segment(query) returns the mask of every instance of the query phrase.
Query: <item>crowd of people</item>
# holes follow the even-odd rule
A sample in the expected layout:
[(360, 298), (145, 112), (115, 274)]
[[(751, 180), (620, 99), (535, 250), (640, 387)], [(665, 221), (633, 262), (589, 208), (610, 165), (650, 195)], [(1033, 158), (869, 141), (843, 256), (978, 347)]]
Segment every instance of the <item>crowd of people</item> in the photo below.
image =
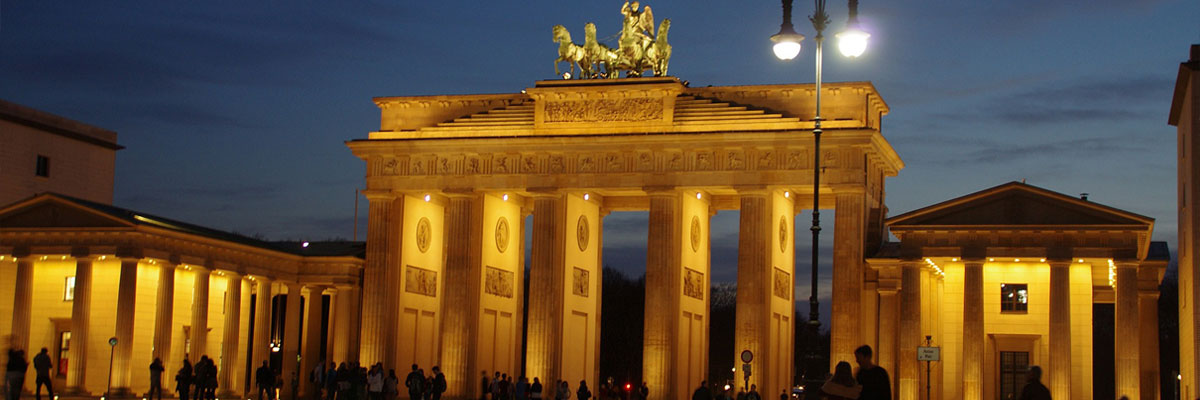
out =
[[(535, 376), (531, 382), (525, 376), (515, 377), (497, 371), (491, 376), (484, 370), (480, 381), (480, 400), (645, 400), (650, 394), (645, 381), (636, 388), (615, 386), (611, 377), (601, 384), (594, 395), (584, 379), (573, 391), (567, 381), (559, 380), (547, 387)], [(309, 380), (318, 390), (312, 393), (311, 400), (394, 400), (399, 394), (399, 381), (394, 369), (385, 370), (381, 362), (366, 368), (354, 362), (337, 364), (320, 362), (309, 375)], [(854, 350), (858, 370), (855, 374), (848, 362), (839, 362), (827, 380), (815, 393), (820, 398), (839, 400), (892, 400), (891, 380), (886, 370), (873, 362), (871, 347), (864, 345)], [(176, 390), (180, 400), (216, 400), (217, 367), (210, 357), (202, 356), (194, 366), (185, 358), (182, 366), (175, 376)], [(415, 363), (411, 371), (404, 379), (403, 384), (410, 400), (440, 400), (447, 387), (446, 378), (437, 365), (428, 374)], [(4, 383), (8, 400), (19, 400), (22, 389), (29, 364), (22, 349), (9, 349)], [(708, 382), (703, 382), (692, 394), (691, 400), (763, 400), (755, 385), (740, 388), (735, 395), (727, 387), (722, 392), (709, 387)], [(265, 360), (255, 372), (259, 400), (274, 400), (282, 380)], [(42, 386), (46, 388), (49, 398), (54, 399), (51, 375), (53, 364), (45, 347), (32, 360), (37, 374), (35, 396), (40, 400)], [(1041, 369), (1034, 365), (1028, 372), (1027, 381), (1018, 398), (1024, 400), (1050, 400), (1049, 390), (1041, 382)], [(149, 367), (151, 384), (147, 398), (162, 400), (161, 376), (164, 369), (162, 361), (156, 357)], [(779, 395), (781, 400), (790, 399), (790, 393), (786, 390)], [(294, 391), (298, 383), (297, 379), (291, 379)]]
[(635, 391), (623, 390), (618, 386), (613, 384), (612, 377), (606, 382), (601, 383), (596, 393), (591, 392), (586, 380), (581, 380), (575, 390), (571, 389), (569, 382), (560, 379), (546, 388), (537, 376), (531, 382), (524, 375), (516, 378), (505, 373), (496, 372), (490, 377), (486, 371), (482, 371), (480, 382), (480, 400), (568, 400), (572, 399), (583, 400), (645, 400), (650, 393), (644, 381)]

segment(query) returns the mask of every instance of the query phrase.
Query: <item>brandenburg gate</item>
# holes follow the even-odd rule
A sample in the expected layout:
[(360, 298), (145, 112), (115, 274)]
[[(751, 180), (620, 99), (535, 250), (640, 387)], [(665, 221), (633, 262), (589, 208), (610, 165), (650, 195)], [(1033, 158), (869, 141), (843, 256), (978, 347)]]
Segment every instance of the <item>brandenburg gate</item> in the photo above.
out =
[[(366, 364), (381, 362), (405, 372), (409, 364), (440, 365), (449, 382), (448, 396), (477, 397), (479, 373), (486, 370), (539, 378), (547, 386), (562, 378), (574, 389), (580, 380), (599, 383), (600, 320), (601, 306), (603, 218), (612, 211), (649, 211), (643, 375), (653, 398), (683, 398), (705, 378), (708, 362), (710, 263), (710, 217), (720, 210), (740, 210), (735, 351), (753, 351), (751, 382), (765, 395), (779, 394), (793, 382), (795, 216), (812, 203), (812, 143), (813, 85), (771, 85), (692, 88), (674, 77), (541, 81), (520, 93), (375, 98), (382, 115), (380, 129), (347, 145), (365, 162), (369, 219), (362, 306), (361, 361)], [(888, 108), (870, 82), (825, 84), (820, 208), (835, 210), (832, 361), (851, 360), (859, 338), (863, 307), (864, 257), (882, 242), (885, 178), (896, 175), (904, 164), (879, 131)], [(532, 243), (524, 243), (526, 216), (532, 214)], [(532, 246), (526, 287), (525, 246)]]

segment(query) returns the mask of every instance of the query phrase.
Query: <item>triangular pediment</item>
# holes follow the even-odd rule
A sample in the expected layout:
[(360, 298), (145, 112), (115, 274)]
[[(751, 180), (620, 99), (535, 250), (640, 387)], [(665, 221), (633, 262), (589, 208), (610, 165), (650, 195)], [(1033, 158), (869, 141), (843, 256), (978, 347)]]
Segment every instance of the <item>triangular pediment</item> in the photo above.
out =
[(1045, 227), (1057, 226), (1072, 227), (1102, 226), (1149, 227), (1154, 221), (1150, 218), (1048, 190), (1017, 182), (1012, 182), (903, 214), (889, 219), (887, 224), (894, 229), (911, 229), (921, 227), (938, 227), (942, 228), (963, 227), (1028, 227), (1032, 226)]
[(52, 194), (44, 194), (0, 209), (0, 229), (7, 228), (94, 228), (117, 227), (131, 227), (135, 224), (114, 217), (101, 211), (81, 206), (70, 201)]

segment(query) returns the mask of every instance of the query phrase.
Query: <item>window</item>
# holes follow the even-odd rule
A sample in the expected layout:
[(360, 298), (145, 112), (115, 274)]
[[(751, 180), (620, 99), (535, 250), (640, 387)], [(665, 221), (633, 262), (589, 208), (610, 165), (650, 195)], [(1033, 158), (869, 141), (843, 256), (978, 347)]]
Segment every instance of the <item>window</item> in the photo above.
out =
[(60, 333), (59, 348), (59, 361), (57, 367), (56, 375), (59, 377), (66, 377), (68, 371), (69, 359), (69, 352), (71, 335), (71, 331), (64, 331)]
[(63, 297), (63, 301), (74, 301), (75, 280), (75, 276), (68, 276), (65, 280), (64, 293)]
[(42, 155), (38, 155), (36, 165), (36, 175), (42, 177), (49, 177), (50, 161), (48, 157)]
[(1027, 312), (1028, 299), (1027, 284), (1001, 284), (1001, 312), (1008, 312), (1023, 313)]
[(1025, 384), (1029, 361), (1029, 352), (1012, 352), (1000, 351), (1000, 399), (1016, 399)]

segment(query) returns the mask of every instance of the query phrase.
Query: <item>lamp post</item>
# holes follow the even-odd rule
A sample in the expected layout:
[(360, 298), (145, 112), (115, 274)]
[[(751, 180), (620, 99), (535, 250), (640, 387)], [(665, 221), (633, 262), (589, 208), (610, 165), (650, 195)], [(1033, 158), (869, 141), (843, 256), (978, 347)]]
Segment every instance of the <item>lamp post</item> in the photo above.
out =
[[(821, 101), (823, 32), (830, 21), (825, 11), (825, 0), (814, 0), (815, 6), (814, 14), (809, 18), (816, 33), (814, 40), (816, 45), (815, 56), (815, 98), (816, 106), (813, 133), (814, 144), (813, 185), (813, 196), (811, 265), (811, 286), (809, 302), (810, 307), (808, 326), (810, 331), (809, 358), (816, 360), (819, 334), (818, 269), (818, 251), (820, 230), (819, 195), (821, 167), (820, 141), (822, 132)], [(779, 32), (771, 37), (774, 53), (781, 60), (791, 60), (799, 54), (804, 36), (795, 31), (791, 22), (792, 0), (782, 0), (783, 12), (783, 21)], [(857, 0), (848, 0), (849, 15), (846, 30), (836, 35), (839, 40), (839, 49), (843, 55), (853, 58), (858, 57), (865, 51), (869, 35), (860, 29), (857, 17)], [(807, 376), (809, 380), (824, 378)]]

